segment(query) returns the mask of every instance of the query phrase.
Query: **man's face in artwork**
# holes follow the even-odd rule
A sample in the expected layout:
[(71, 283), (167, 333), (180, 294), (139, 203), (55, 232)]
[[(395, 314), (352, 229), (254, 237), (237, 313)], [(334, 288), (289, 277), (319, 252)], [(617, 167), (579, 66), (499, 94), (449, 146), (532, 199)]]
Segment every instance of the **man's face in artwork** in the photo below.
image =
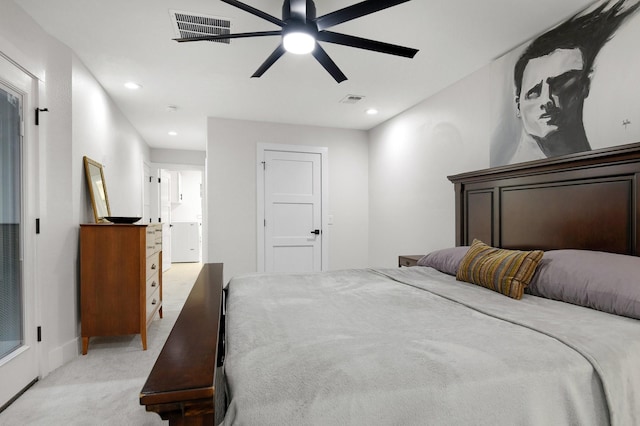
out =
[(582, 52), (577, 48), (572, 49), (557, 49), (546, 55), (529, 60), (524, 70), (520, 95), (517, 100), (518, 112), (522, 118), (525, 131), (537, 140), (543, 140), (558, 132), (582, 122), (582, 106), (589, 90), (589, 81), (588, 74), (585, 70)]

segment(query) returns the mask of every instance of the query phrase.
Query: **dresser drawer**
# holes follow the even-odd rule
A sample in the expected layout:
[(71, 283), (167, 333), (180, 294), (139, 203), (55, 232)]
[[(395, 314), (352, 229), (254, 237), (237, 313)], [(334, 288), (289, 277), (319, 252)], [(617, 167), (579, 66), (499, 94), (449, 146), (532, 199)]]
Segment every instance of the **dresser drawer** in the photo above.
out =
[(148, 224), (146, 228), (146, 238), (148, 242), (151, 241), (151, 242), (155, 240), (156, 228), (156, 226), (152, 224)]
[(158, 251), (155, 244), (147, 242), (146, 245), (146, 257), (148, 258), (152, 255)]
[(159, 279), (159, 275), (157, 271), (150, 276), (147, 277), (146, 286), (146, 293), (147, 297), (155, 292), (160, 286)]
[(155, 232), (155, 236), (156, 242), (162, 242), (162, 224), (154, 224)]
[(146, 319), (147, 323), (150, 321), (161, 305), (161, 302), (159, 289), (157, 289), (147, 297), (146, 304)]
[(154, 252), (158, 251), (162, 251), (162, 224), (148, 224), (146, 232), (146, 245), (147, 257), (150, 256)]
[(159, 268), (159, 254), (158, 252), (154, 252), (153, 254), (148, 257), (147, 256), (146, 263), (146, 276), (145, 274), (146, 279), (150, 278), (153, 274), (158, 272)]
[[(160, 234), (161, 239), (161, 232), (157, 232), (157, 227), (154, 225), (148, 225), (146, 229), (146, 255), (147, 257), (151, 256), (154, 252), (159, 251), (156, 241), (157, 239), (157, 235)], [(161, 246), (160, 249), (161, 251)]]

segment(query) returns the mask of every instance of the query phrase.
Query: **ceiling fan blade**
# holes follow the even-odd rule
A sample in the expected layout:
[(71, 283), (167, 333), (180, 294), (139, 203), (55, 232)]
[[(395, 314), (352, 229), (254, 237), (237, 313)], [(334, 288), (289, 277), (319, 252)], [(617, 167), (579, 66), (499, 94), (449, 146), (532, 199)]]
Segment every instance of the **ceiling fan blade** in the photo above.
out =
[(223, 2), (236, 7), (256, 16), (266, 20), (275, 24), (281, 27), (285, 25), (284, 21), (251, 6), (236, 0), (220, 0)]
[(319, 30), (325, 29), (378, 11), (397, 5), (410, 1), (411, 0), (367, 0), (327, 14), (317, 18), (315, 21)]
[(251, 77), (261, 77), (285, 52), (284, 45), (283, 47), (282, 42), (263, 63), (256, 71)]
[(338, 84), (348, 79), (347, 78), (338, 67), (335, 63), (322, 48), (317, 42), (315, 48), (312, 54), (325, 69), (327, 71), (328, 71)]
[(329, 31), (320, 31), (317, 36), (317, 40), (351, 47), (375, 51), (377, 52), (410, 58), (414, 57), (419, 50), (411, 48), (377, 41), (358, 37)]
[(258, 37), (265, 36), (279, 36), (282, 34), (282, 30), (276, 30), (274, 31), (251, 32), (245, 33), (226, 34), (214, 35), (206, 36), (206, 35), (194, 37), (177, 38), (172, 40), (179, 42), (206, 41), (219, 40), (238, 38)]

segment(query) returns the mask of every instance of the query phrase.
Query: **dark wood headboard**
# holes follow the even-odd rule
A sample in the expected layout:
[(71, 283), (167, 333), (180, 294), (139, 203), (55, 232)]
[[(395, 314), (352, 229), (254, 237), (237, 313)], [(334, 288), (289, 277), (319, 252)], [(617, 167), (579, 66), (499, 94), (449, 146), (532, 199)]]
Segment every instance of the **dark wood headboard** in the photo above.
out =
[(567, 248), (595, 250), (640, 256), (640, 143), (564, 156), (449, 176), (449, 180), (455, 184), (456, 216), (456, 245), (468, 245), (476, 238), (496, 247), (519, 249), (539, 248), (545, 250)]

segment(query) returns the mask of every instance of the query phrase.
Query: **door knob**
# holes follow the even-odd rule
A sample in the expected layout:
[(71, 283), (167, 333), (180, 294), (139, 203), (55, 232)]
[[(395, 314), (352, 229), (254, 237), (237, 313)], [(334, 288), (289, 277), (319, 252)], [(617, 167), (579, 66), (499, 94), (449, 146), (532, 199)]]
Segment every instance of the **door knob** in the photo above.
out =
[(316, 230), (311, 231), (311, 234), (319, 235), (322, 232), (318, 229), (314, 229)]

